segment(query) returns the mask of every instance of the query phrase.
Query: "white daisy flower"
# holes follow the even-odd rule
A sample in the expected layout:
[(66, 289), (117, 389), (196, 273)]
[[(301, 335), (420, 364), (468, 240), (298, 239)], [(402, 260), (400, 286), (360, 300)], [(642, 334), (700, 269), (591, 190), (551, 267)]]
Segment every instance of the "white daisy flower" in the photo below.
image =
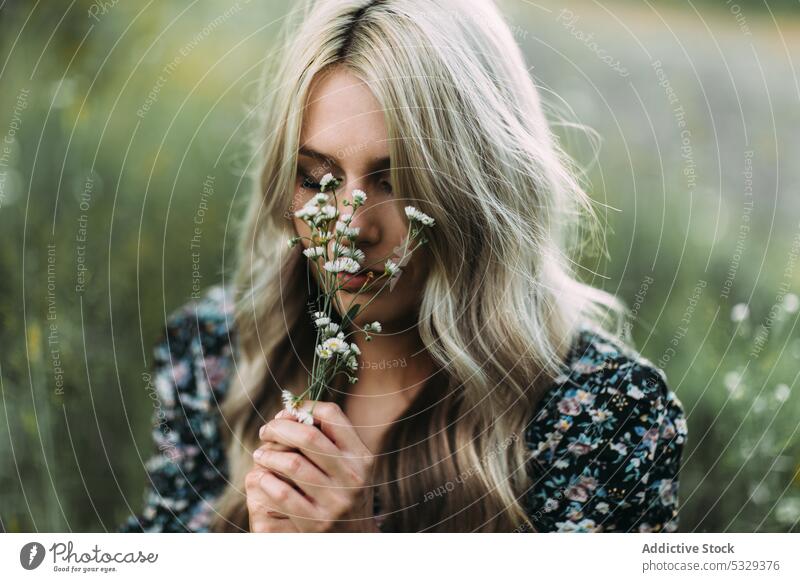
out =
[(356, 370), (358, 367), (358, 362), (356, 358), (352, 356), (348, 359), (347, 363), (348, 367), (352, 370)]
[(324, 316), (324, 313), (323, 316), (315, 319), (315, 325), (318, 327), (322, 327), (328, 325), (331, 321), (329, 317)]
[(747, 304), (743, 303), (738, 303), (732, 307), (730, 318), (732, 322), (738, 323), (743, 321), (748, 318), (749, 314), (749, 308)]
[(332, 173), (326, 173), (320, 180), (321, 191), (324, 192), (331, 183), (335, 181), (335, 179)]
[(376, 321), (368, 324), (364, 327), (365, 331), (374, 331), (378, 333), (382, 332), (382, 327), (380, 323)]
[(356, 188), (352, 193), (353, 203), (359, 206), (364, 204), (367, 198), (367, 196), (365, 192)]
[(311, 413), (304, 409), (300, 408), (292, 408), (291, 413), (302, 423), (308, 425), (313, 425), (313, 417)]
[(337, 216), (338, 212), (334, 206), (328, 204), (321, 207), (317, 219), (322, 220), (332, 220)]
[(795, 293), (789, 293), (784, 296), (783, 301), (783, 307), (786, 312), (791, 314), (797, 312), (800, 307), (800, 299)]
[(285, 409), (293, 408), (294, 402), (294, 397), (293, 393), (288, 390), (282, 390), (282, 399)]
[(405, 206), (405, 212), (408, 218), (413, 221), (419, 222), (425, 226), (433, 226), (435, 223), (434, 219), (412, 206)]
[(390, 260), (387, 260), (385, 264), (385, 272), (391, 276), (393, 276), (400, 272), (400, 268), (397, 264)]
[(325, 330), (327, 334), (334, 335), (339, 331), (339, 325), (333, 322), (328, 324)]
[(326, 253), (325, 247), (319, 246), (314, 247), (310, 247), (304, 250), (303, 253), (306, 257), (313, 259), (319, 257), (324, 257)]
[(781, 383), (776, 386), (774, 393), (775, 399), (781, 402), (786, 402), (790, 396), (791, 390), (787, 384)]
[(326, 313), (317, 311), (313, 314), (313, 318), (316, 319), (322, 318), (327, 316)]
[(323, 205), (329, 202), (329, 197), (327, 194), (323, 193), (317, 193), (313, 198), (314, 202), (319, 205)]
[(726, 373), (724, 377), (723, 382), (728, 392), (732, 393), (736, 391), (740, 384), (742, 380), (742, 376), (740, 372), (736, 371), (731, 371)]
[(324, 269), (330, 272), (335, 273), (346, 272), (352, 274), (356, 273), (360, 268), (359, 263), (348, 257), (342, 257), (331, 261), (327, 261), (323, 266)]
[(360, 227), (350, 227), (346, 224), (338, 220), (335, 227), (335, 231), (339, 234), (346, 237), (351, 238), (356, 237), (360, 231)]
[(295, 216), (301, 219), (305, 220), (309, 220), (318, 214), (319, 208), (315, 205), (311, 204), (307, 204), (295, 212)]
[(351, 343), (350, 346), (350, 350), (356, 355), (361, 355), (361, 352), (357, 345), (355, 343)]
[(326, 349), (332, 352), (339, 353), (345, 353), (349, 351), (349, 344), (338, 337), (333, 337), (324, 341), (322, 345), (323, 349)]
[(343, 214), (340, 216), (340, 220), (344, 223), (349, 225), (349, 224), (352, 220), (353, 217), (352, 213), (346, 213), (348, 214)]
[(360, 262), (365, 260), (365, 254), (361, 250), (351, 246), (338, 245), (338, 242), (334, 247), (334, 253), (337, 249), (340, 251), (339, 255), (333, 255), (336, 256), (341, 256), (353, 258), (355, 260)]
[(331, 358), (333, 356), (333, 352), (329, 349), (322, 346), (321, 344), (316, 347), (316, 352), (319, 357), (326, 360)]

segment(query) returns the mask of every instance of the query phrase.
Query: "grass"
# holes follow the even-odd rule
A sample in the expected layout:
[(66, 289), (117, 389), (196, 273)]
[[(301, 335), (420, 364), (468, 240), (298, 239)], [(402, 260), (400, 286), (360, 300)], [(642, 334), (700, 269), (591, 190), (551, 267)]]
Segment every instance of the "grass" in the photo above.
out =
[[(28, 20), (27, 5), (0, 10), (0, 51), (4, 92), (0, 93), (0, 134), (15, 133), (0, 167), (0, 226), (7, 244), (0, 247), (0, 385), (2, 396), (0, 455), (8, 469), (0, 474), (0, 516), (7, 531), (111, 530), (140, 503), (144, 458), (149, 452), (151, 402), (144, 374), (150, 369), (150, 350), (167, 313), (191, 296), (194, 270), (204, 285), (214, 284), (231, 265), (237, 218), (249, 185), (239, 179), (246, 162), (244, 98), (252, 92), (261, 59), (270, 57), (282, 5), (270, 3), (270, 14), (224, 9), (207, 1), (186, 7), (119, 3), (92, 18), (85, 0), (66, 13), (39, 7)], [(664, 4), (571, 2), (571, 19), (561, 12), (565, 4), (546, 1), (537, 6), (505, 1), (509, 21), (547, 101), (550, 115), (568, 121), (556, 128), (563, 145), (585, 166), (591, 193), (603, 216), (608, 255), (587, 253), (582, 259), (584, 278), (622, 296), (635, 309), (634, 334), (641, 352), (662, 368), (687, 409), (690, 434), (681, 477), (681, 528), (685, 531), (799, 531), (800, 498), (797, 374), (800, 344), (790, 292), (797, 293), (800, 220), (796, 199), (798, 143), (798, 85), (787, 76), (798, 42), (782, 31), (797, 28), (798, 18), (782, 13), (780, 31), (767, 12), (740, 1), (750, 35), (731, 11), (696, 3), (698, 13), (679, 2)], [(190, 245), (199, 211), (204, 211), (198, 263)], [(623, 76), (602, 59), (610, 54), (629, 73)], [(203, 184), (213, 175), (213, 194), (203, 204)], [(572, 125), (593, 127), (599, 143)]]

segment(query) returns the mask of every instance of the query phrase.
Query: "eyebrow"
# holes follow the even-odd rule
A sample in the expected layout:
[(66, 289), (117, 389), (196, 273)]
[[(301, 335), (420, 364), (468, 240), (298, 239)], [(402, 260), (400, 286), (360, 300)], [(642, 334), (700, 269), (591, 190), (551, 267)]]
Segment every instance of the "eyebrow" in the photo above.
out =
[[(335, 157), (322, 153), (307, 147), (301, 147), (298, 151), (299, 154), (313, 158), (326, 163), (332, 166), (338, 166)], [(372, 172), (387, 170), (390, 168), (390, 157), (386, 156), (371, 161), (368, 166)]]

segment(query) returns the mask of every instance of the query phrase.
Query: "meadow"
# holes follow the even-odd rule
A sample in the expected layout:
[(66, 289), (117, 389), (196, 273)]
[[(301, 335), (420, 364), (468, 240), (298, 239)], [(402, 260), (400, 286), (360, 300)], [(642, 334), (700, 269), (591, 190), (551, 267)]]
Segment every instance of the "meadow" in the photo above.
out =
[[(126, 3), (77, 1), (67, 6), (6, 3), (0, 10), (0, 323), (0, 520), (5, 531), (111, 531), (140, 505), (154, 407), (149, 380), (151, 349), (167, 315), (196, 292), (231, 275), (240, 214), (252, 187), (246, 172), (253, 163), (246, 141), (254, 129), (249, 109), (263, 62), (273, 57), (278, 28), (291, 2)], [(561, 144), (577, 160), (600, 217), (606, 248), (587, 247), (580, 258), (581, 277), (623, 298), (634, 313), (630, 326), (640, 352), (663, 369), (686, 409), (689, 429), (680, 486), (681, 531), (800, 531), (800, 332), (797, 327), (800, 304), (800, 114), (800, 14), (791, 2), (578, 1), (533, 3), (509, 0), (501, 3), (540, 88)]]

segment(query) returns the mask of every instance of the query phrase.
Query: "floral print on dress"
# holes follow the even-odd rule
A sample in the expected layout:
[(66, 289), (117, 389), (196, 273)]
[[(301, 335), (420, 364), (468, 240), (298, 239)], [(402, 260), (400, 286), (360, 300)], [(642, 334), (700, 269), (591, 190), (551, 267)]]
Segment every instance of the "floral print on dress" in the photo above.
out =
[(201, 300), (191, 302), (173, 313), (168, 320), (165, 331), (155, 345), (152, 381), (159, 399), (160, 413), (154, 413), (152, 432), (157, 451), (146, 463), (147, 479), (144, 498), (144, 508), (139, 515), (129, 517), (119, 530), (125, 532), (145, 531), (156, 532), (208, 531), (214, 513), (212, 505), (227, 483), (227, 466), (219, 424), (219, 407), (234, 373), (232, 353), (233, 339), (229, 332), (234, 312), (221, 287), (214, 287)]
[[(642, 356), (601, 331), (583, 327), (565, 360), (563, 371), (541, 399), (525, 430), (525, 442), (530, 452), (529, 472), (533, 483), (523, 497), (528, 514), (537, 532), (672, 532), (678, 528), (678, 478), (682, 451), (688, 434), (682, 403), (668, 387), (663, 372)], [(234, 373), (231, 291), (215, 286), (199, 300), (190, 302), (172, 314), (155, 347), (153, 382), (162, 412), (153, 418), (153, 438), (157, 450), (145, 465), (147, 476), (143, 511), (128, 518), (119, 530), (125, 532), (208, 532), (214, 513), (213, 504), (227, 484), (227, 466), (219, 423), (219, 408)], [(379, 501), (376, 494), (375, 509), (379, 516)]]
[(542, 401), (526, 432), (526, 439), (531, 451), (531, 473), (535, 483), (526, 496), (531, 518), (538, 531), (673, 532), (678, 526), (678, 478), (681, 455), (687, 436), (683, 407), (675, 393), (668, 388), (663, 372), (643, 357), (601, 332), (583, 328), (567, 359), (569, 369), (563, 381), (553, 387)]

